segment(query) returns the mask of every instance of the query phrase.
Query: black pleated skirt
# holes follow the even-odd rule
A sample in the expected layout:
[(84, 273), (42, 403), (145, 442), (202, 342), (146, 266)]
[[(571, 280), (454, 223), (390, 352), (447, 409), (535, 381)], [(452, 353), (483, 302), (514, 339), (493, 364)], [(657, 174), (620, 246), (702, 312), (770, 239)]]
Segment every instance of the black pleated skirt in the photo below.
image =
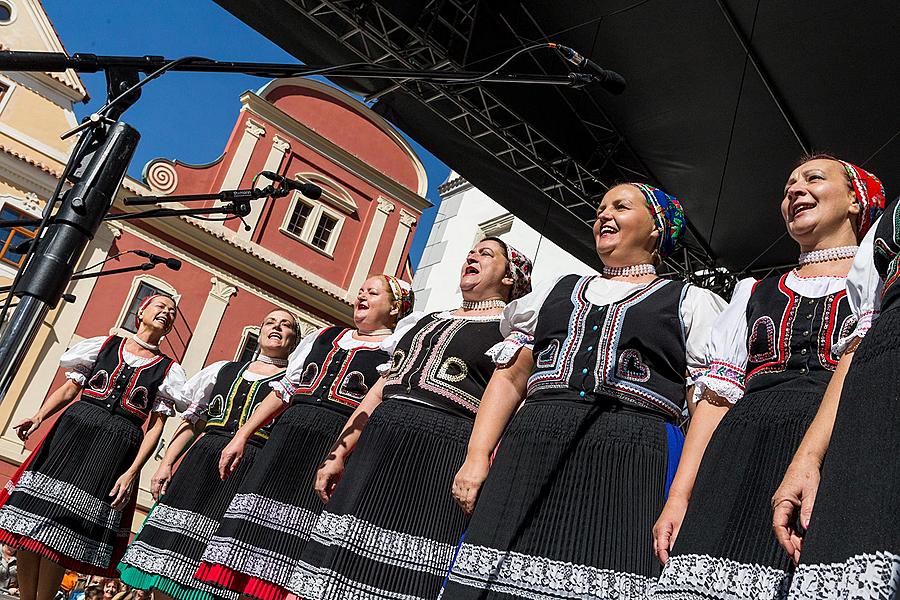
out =
[(710, 440), (699, 469), (691, 499), (671, 556), (651, 597), (662, 599), (764, 600), (783, 597), (790, 579), (791, 559), (778, 543), (772, 530), (771, 499), (820, 404), (823, 390), (812, 385), (806, 388), (764, 390), (748, 394), (727, 412)]
[(845, 383), (808, 530), (801, 552), (801, 562), (794, 576), (790, 593), (791, 600), (821, 599), (894, 600), (900, 597), (900, 310), (893, 308), (880, 315), (856, 352)]
[(166, 494), (154, 507), (144, 522), (140, 531), (129, 546), (119, 566), (122, 582), (139, 589), (157, 589), (179, 600), (212, 600), (210, 595), (236, 599), (238, 594), (197, 581), (194, 576), (208, 543), (217, 529), (224, 514), (246, 474), (251, 471), (260, 448), (249, 443), (236, 471), (224, 483), (220, 478), (218, 468), (221, 452), (233, 437), (212, 432), (201, 436), (188, 450), (171, 480)]
[(130, 503), (121, 511), (112, 510), (109, 494), (117, 479), (132, 465), (143, 437), (142, 428), (130, 420), (83, 400), (77, 400), (64, 411), (40, 445), (7, 484), (0, 498), (0, 541), (34, 552), (68, 568), (86, 574), (117, 576), (116, 566), (128, 542), (137, 493), (133, 493)]
[(621, 408), (570, 401), (528, 401), (514, 418), (503, 437), (442, 596), (443, 600), (580, 599), (642, 599), (660, 571), (652, 546), (652, 526), (664, 504), (668, 462), (669, 427), (661, 417)]
[(465, 515), (452, 499), (451, 487), (454, 476), (463, 463), (474, 419), (410, 401), (387, 398), (373, 413), (359, 441), (338, 488), (321, 516), (292, 581), (291, 591), (306, 600), (383, 599), (434, 600), (437, 596), (466, 523)]
[(290, 578), (324, 505), (315, 493), (313, 487), (315, 473), (345, 424), (351, 409), (331, 402), (312, 403), (300, 402), (292, 405), (278, 419), (269, 438), (227, 509), (204, 554), (197, 576), (208, 583), (264, 600), (276, 600), (286, 597)]

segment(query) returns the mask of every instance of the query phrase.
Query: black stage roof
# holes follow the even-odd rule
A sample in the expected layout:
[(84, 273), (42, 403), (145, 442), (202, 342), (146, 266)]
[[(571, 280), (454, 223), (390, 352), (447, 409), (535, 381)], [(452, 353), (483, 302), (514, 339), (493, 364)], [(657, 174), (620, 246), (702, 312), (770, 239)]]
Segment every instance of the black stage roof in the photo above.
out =
[[(681, 198), (693, 229), (686, 271), (711, 262), (737, 273), (778, 267), (795, 261), (798, 249), (785, 234), (778, 207), (782, 188), (795, 160), (807, 151), (829, 151), (880, 175), (892, 199), (900, 190), (900, 46), (896, 33), (900, 18), (900, 5), (894, 0), (848, 2), (835, 0), (576, 0), (553, 2), (546, 0), (216, 0), (220, 5), (307, 64), (333, 64), (363, 61), (398, 67), (481, 70), (494, 67), (515, 50), (533, 42), (552, 41), (573, 47), (601, 65), (625, 75), (629, 86), (617, 98), (594, 86), (583, 89), (497, 84), (436, 87), (430, 84), (339, 79), (339, 85), (376, 101), (373, 107), (507, 209), (586, 262), (598, 264), (588, 226), (593, 210), (587, 202), (618, 180), (641, 179), (656, 183)], [(570, 67), (556, 53), (545, 50), (517, 58), (507, 71), (565, 74)]]

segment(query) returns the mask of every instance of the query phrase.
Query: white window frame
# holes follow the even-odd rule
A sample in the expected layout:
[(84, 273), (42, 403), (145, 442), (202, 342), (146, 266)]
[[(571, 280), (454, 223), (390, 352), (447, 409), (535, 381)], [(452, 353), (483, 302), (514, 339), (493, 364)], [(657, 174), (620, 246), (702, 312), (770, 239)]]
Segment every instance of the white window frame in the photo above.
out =
[(18, 13), (15, 3), (9, 0), (0, 0), (0, 4), (8, 8), (10, 12), (10, 16), (9, 20), (4, 22), (0, 20), (0, 27), (7, 26), (13, 24), (16, 20)]
[[(19, 211), (36, 218), (41, 218), (41, 213), (39, 208), (35, 208), (34, 204), (30, 205), (23, 199), (7, 195), (0, 195), (0, 210), (6, 206), (9, 205)], [(17, 275), (19, 269), (0, 261), (0, 277), (6, 277), (12, 279)]]
[(257, 326), (245, 326), (242, 331), (240, 342), (235, 352), (234, 361), (238, 361), (241, 356), (251, 334), (259, 336), (261, 327)]
[(3, 111), (9, 102), (12, 95), (18, 84), (9, 78), (0, 76), (0, 83), (7, 88), (6, 91), (0, 99), (0, 115), (2, 115)]
[(109, 331), (110, 335), (117, 335), (126, 337), (133, 334), (121, 326), (128, 311), (136, 295), (141, 283), (146, 283), (172, 296), (177, 296), (177, 291), (173, 286), (164, 280), (151, 275), (140, 275), (133, 278), (128, 293), (113, 327)]
[[(280, 229), (282, 233), (300, 242), (316, 251), (329, 257), (333, 257), (334, 252), (345, 219), (344, 215), (320, 202), (305, 198), (299, 192), (295, 192), (290, 205)], [(336, 221), (325, 248), (320, 248), (312, 243), (316, 229), (323, 215), (327, 215)], [(299, 201), (312, 209), (300, 233), (294, 232), (288, 229), (289, 224)]]

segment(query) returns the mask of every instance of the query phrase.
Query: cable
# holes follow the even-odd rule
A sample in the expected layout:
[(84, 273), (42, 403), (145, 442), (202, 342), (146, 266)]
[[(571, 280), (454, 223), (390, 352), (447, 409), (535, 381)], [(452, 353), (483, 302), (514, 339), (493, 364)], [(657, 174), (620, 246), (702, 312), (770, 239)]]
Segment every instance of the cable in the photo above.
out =
[(110, 261), (118, 258), (126, 254), (134, 253), (134, 250), (128, 250), (119, 253), (115, 255), (109, 257), (104, 260), (89, 266), (77, 271), (73, 272), (73, 275), (77, 275), (85, 272), (98, 266), (100, 266)]
[(498, 66), (492, 70), (476, 77), (466, 78), (456, 80), (437, 82), (441, 84), (451, 84), (474, 83), (485, 80), (495, 74), (517, 57), (528, 52), (540, 49), (555, 49), (557, 44), (543, 42), (522, 48), (515, 52)]

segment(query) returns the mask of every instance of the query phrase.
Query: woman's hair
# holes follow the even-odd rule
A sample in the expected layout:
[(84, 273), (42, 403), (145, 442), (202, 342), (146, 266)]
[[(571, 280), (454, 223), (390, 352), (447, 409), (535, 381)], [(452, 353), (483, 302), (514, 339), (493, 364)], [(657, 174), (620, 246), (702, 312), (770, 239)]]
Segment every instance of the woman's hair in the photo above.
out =
[(802, 156), (797, 160), (792, 169), (796, 169), (810, 161), (815, 160), (830, 160), (841, 164), (842, 168), (841, 170), (847, 182), (848, 186), (851, 190), (853, 189), (852, 182), (849, 174), (843, 166), (839, 158), (827, 152), (816, 152), (812, 153), (809, 153)]

